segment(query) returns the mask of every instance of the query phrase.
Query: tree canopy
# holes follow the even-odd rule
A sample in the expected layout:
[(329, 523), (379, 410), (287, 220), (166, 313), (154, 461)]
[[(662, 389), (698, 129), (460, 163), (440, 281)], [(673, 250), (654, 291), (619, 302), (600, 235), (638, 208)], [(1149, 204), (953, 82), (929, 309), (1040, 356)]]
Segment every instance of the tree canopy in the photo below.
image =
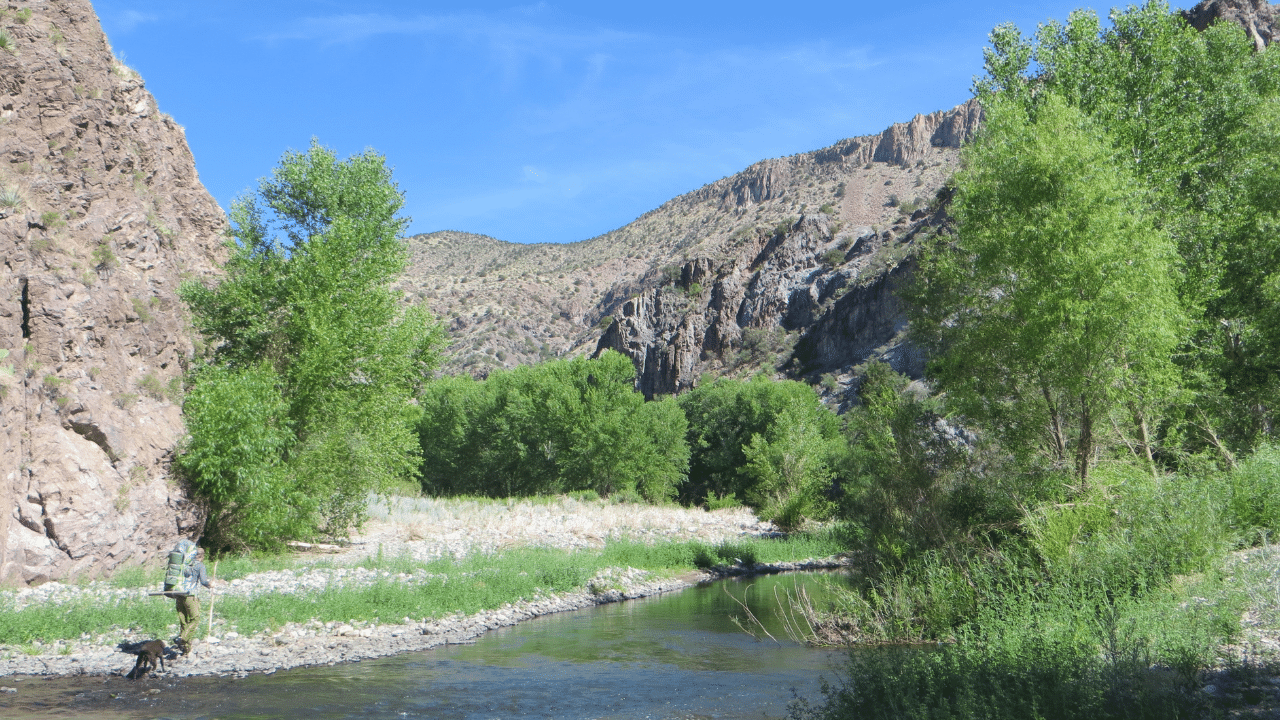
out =
[(407, 255), (401, 235), (408, 221), (398, 215), (403, 201), (383, 157), (370, 150), (343, 160), (314, 141), (306, 153), (287, 152), (269, 178), (262, 179), (257, 195), (239, 198), (230, 210), (232, 252), (223, 281), (212, 287), (188, 282), (181, 293), (191, 308), (193, 324), (213, 349), (191, 376), (192, 388), (185, 407), (190, 435), (177, 462), (210, 510), (207, 534), (215, 543), (265, 545), (321, 532), (339, 533), (362, 519), (366, 494), (417, 476), (419, 447), (411, 426), (416, 410), (410, 402), (429, 378), (443, 343), (443, 329), (421, 308), (401, 309), (389, 285), (406, 266)]

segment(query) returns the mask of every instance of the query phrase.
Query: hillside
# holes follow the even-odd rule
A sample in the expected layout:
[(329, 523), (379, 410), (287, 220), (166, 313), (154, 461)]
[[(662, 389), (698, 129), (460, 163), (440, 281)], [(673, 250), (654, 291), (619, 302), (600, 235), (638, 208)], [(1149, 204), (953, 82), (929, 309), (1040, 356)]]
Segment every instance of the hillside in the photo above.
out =
[(0, 583), (36, 583), (57, 578), (105, 576), (119, 565), (143, 561), (199, 529), (200, 518), (182, 490), (169, 476), (167, 458), (182, 435), (181, 378), (194, 349), (176, 290), (181, 279), (214, 273), (226, 255), (221, 243), (224, 215), (200, 183), (181, 127), (160, 110), (139, 76), (114, 57), (88, 0), (8, 4), (0, 14), (0, 30), (9, 40), (0, 55), (0, 294), (0, 494), (8, 509), (0, 515)]
[[(411, 237), (412, 266), (400, 286), (408, 299), (425, 303), (448, 322), (454, 344), (445, 370), (483, 376), (493, 369), (614, 348), (629, 353), (640, 367), (645, 393), (671, 392), (690, 386), (702, 372), (751, 373), (769, 363), (787, 365), (793, 344), (814, 325), (851, 338), (835, 340), (808, 333), (816, 362), (791, 363), (791, 373), (843, 373), (866, 358), (869, 352), (890, 342), (902, 323), (879, 281), (893, 269), (924, 216), (909, 219), (914, 208), (927, 206), (957, 167), (959, 146), (977, 126), (981, 110), (971, 101), (952, 110), (919, 116), (875, 135), (847, 139), (817, 151), (759, 162), (743, 171), (676, 198), (619, 229), (578, 243), (520, 245), (465, 233), (445, 232)], [(836, 302), (856, 286), (878, 294), (877, 318), (867, 327), (851, 329), (836, 318), (853, 310), (851, 301)], [(860, 349), (841, 355), (850, 340)]]

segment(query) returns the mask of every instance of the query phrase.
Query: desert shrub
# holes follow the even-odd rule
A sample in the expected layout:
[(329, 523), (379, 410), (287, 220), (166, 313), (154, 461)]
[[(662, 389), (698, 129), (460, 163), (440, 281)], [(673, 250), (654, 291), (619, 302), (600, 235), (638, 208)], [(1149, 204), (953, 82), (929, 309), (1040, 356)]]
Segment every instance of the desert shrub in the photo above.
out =
[(837, 248), (834, 248), (824, 253), (821, 257), (822, 264), (833, 268), (843, 264), (845, 257), (845, 252)]
[(154, 373), (147, 373), (137, 384), (138, 389), (145, 395), (160, 402), (167, 399), (165, 386)]
[(7, 186), (0, 190), (0, 208), (14, 210), (19, 208), (25, 203), (19, 189), (15, 186)]

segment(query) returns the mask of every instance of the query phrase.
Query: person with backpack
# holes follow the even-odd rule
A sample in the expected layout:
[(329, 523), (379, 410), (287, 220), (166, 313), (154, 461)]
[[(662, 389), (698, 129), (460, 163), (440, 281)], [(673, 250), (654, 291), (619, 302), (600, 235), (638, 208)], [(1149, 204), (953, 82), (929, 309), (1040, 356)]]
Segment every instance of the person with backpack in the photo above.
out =
[(198, 624), (200, 609), (199, 599), (195, 595), (198, 584), (210, 589), (213, 583), (207, 576), (205, 566), (202, 560), (204, 551), (193, 542), (188, 540), (181, 540), (170, 554), (165, 576), (164, 587), (165, 594), (175, 599), (180, 625), (180, 632), (176, 644), (178, 648), (185, 655), (191, 650), (191, 637)]

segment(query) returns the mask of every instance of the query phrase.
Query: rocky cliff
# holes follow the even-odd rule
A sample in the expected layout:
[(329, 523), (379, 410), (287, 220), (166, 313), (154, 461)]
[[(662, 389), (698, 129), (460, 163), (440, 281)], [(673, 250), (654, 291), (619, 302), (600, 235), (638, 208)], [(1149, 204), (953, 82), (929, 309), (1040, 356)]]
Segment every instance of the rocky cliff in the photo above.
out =
[[(563, 245), (519, 245), (463, 233), (445, 232), (411, 238), (412, 265), (401, 286), (410, 301), (422, 301), (447, 320), (455, 344), (446, 371), (484, 375), (492, 369), (613, 348), (632, 356), (640, 373), (640, 388), (648, 394), (677, 392), (691, 386), (702, 373), (749, 374), (767, 366), (782, 374), (846, 372), (894, 339), (904, 322), (890, 291), (897, 266), (925, 215), (909, 220), (917, 209), (927, 207), (957, 167), (959, 145), (977, 128), (981, 111), (973, 101), (949, 111), (922, 115), (873, 135), (851, 138), (814, 152), (767, 160), (673, 200), (617, 230), (589, 240)], [(877, 304), (853, 310), (863, 320), (837, 323), (832, 319), (861, 298), (875, 296)], [(857, 338), (808, 338), (815, 326)], [(899, 351), (904, 369), (919, 368)]]
[(200, 520), (167, 470), (166, 459), (183, 432), (180, 412), (181, 374), (194, 348), (175, 292), (180, 281), (213, 273), (223, 258), (223, 214), (199, 182), (182, 127), (161, 111), (139, 76), (116, 59), (87, 0), (34, 0), (0, 6), (0, 30), (8, 39), (0, 53), (0, 350), (0, 493), (7, 507), (0, 515), (0, 584), (104, 575), (122, 564), (140, 562), (198, 529)]
[(761, 370), (824, 381), (832, 400), (843, 404), (857, 365), (874, 355), (884, 355), (899, 369), (919, 375), (923, 360), (897, 340), (906, 322), (892, 292), (916, 237), (943, 219), (929, 209), (956, 168), (959, 147), (977, 128), (981, 110), (972, 100), (950, 111), (919, 116), (874, 135), (851, 138), (813, 152), (759, 162), (741, 172), (674, 199), (620, 229), (586, 241), (564, 245), (518, 245), (461, 233), (438, 233), (411, 239), (414, 260), (402, 286), (410, 300), (423, 300), (448, 321), (455, 345), (447, 371), (469, 371), (481, 377), (490, 370), (560, 356), (619, 350), (632, 358), (639, 371), (639, 388), (648, 395), (679, 392), (693, 386), (702, 374), (749, 375)]

